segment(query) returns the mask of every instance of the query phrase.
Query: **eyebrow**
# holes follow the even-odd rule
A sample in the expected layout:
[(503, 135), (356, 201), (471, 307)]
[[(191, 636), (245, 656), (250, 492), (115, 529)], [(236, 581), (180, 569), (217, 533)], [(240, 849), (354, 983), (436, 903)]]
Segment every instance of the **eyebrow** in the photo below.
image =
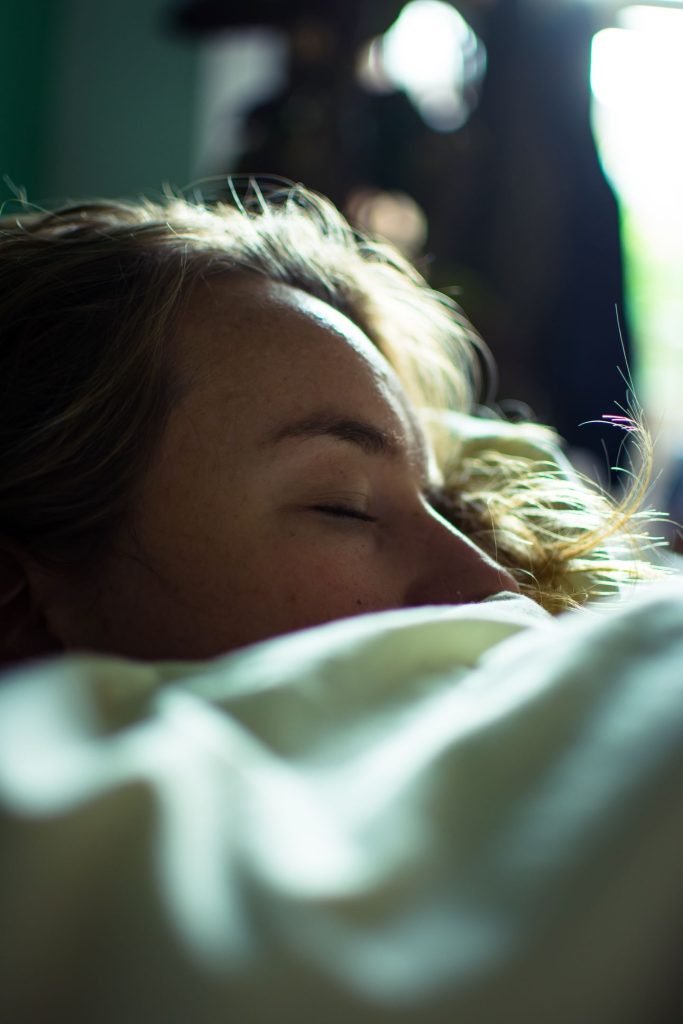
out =
[(404, 447), (395, 436), (368, 422), (338, 415), (322, 413), (311, 415), (284, 425), (272, 433), (267, 440), (269, 444), (276, 444), (288, 438), (313, 438), (321, 436), (329, 436), (355, 445), (365, 453), (395, 459), (404, 454)]

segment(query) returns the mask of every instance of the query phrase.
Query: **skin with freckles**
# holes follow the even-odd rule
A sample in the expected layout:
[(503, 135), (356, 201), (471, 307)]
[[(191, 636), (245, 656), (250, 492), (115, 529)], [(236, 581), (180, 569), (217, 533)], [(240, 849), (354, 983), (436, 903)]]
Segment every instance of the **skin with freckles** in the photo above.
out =
[(201, 658), (304, 627), (360, 613), (419, 605), (476, 601), (501, 591), (518, 589), (511, 576), (436, 513), (426, 497), (438, 479), (428, 447), (398, 379), (385, 359), (357, 326), (327, 304), (295, 288), (250, 275), (216, 278), (198, 287), (179, 331), (177, 361), (188, 390), (171, 415), (159, 450), (138, 495), (128, 525), (98, 571), (76, 585), (54, 580), (44, 602), (50, 629), (62, 647), (106, 651), (142, 658)]

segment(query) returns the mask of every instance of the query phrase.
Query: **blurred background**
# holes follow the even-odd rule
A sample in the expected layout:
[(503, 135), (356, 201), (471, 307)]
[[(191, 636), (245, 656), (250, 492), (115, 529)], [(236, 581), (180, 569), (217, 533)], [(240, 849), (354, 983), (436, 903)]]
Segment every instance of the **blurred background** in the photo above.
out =
[(624, 437), (604, 416), (623, 415), (630, 377), (657, 444), (657, 482), (651, 501), (683, 521), (683, 116), (683, 0), (309, 0), (1, 0), (0, 79), (4, 101), (0, 118), (1, 199), (21, 196), (45, 206), (67, 197), (157, 195), (167, 186), (217, 196), (228, 173), (266, 174), (300, 181), (330, 196), (355, 225), (392, 240), (417, 263), (433, 285), (450, 291), (483, 335), (499, 367), (489, 398), (510, 415), (530, 415), (559, 429), (579, 466), (606, 482)]

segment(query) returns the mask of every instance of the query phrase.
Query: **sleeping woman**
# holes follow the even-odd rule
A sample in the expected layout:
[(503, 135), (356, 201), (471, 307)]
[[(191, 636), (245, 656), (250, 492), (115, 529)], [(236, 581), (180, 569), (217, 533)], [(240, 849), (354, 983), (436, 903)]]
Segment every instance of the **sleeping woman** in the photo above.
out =
[(624, 587), (658, 575), (638, 553), (640, 481), (619, 506), (578, 480), (551, 432), (531, 424), (507, 424), (477, 406), (478, 341), (457, 309), (388, 247), (356, 235), (326, 200), (297, 187), (268, 199), (207, 207), (183, 201), (85, 204), (4, 219), (0, 227), (0, 820), (0, 1019), (19, 1024), (208, 1024), (324, 1021), (328, 1024), (497, 1024), (513, 1022), (664, 1024), (681, 1020), (683, 660), (683, 588), (667, 585)]
[(299, 187), (269, 198), (208, 207), (186, 202), (91, 203), (3, 218), (0, 229), (1, 344), (0, 349), (0, 664), (60, 651), (95, 651), (151, 660), (204, 658), (305, 627), (359, 614), (414, 606), (478, 602), (502, 593), (523, 593), (553, 613), (577, 606), (653, 573), (636, 555), (631, 533), (635, 498), (617, 508), (582, 484), (567, 468), (549, 430), (470, 417), (476, 409), (478, 341), (457, 308), (390, 248), (356, 235), (327, 201)]

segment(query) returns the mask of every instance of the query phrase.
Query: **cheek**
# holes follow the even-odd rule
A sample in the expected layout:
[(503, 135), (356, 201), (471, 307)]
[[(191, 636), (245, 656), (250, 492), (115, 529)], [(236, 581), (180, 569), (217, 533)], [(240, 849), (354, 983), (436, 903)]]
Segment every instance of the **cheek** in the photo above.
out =
[(301, 538), (292, 533), (273, 558), (274, 572), (271, 576), (271, 593), (277, 601), (277, 595), (285, 598), (289, 609), (312, 624), (364, 611), (378, 610), (395, 606), (396, 598), (391, 581), (375, 544), (366, 540), (332, 536), (325, 542), (303, 542)]

